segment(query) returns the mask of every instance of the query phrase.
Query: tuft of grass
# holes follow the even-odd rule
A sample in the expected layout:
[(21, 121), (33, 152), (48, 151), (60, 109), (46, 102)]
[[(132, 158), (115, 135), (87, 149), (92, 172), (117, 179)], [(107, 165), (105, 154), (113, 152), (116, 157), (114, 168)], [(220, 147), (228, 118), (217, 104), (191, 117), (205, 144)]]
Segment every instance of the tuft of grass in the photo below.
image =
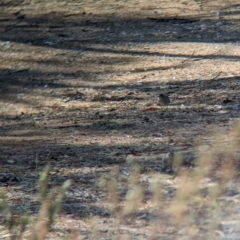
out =
[(1, 221), (9, 231), (11, 240), (22, 239), (23, 235), (27, 230), (31, 232), (28, 235), (28, 239), (33, 240), (41, 240), (45, 239), (50, 230), (53, 225), (58, 213), (59, 213), (61, 206), (63, 200), (66, 192), (71, 184), (70, 180), (65, 181), (57, 190), (50, 192), (48, 185), (50, 180), (49, 175), (51, 168), (50, 164), (48, 164), (43, 171), (40, 176), (39, 183), (40, 188), (39, 192), (40, 202), (41, 206), (37, 218), (31, 216), (24, 212), (22, 213), (15, 213), (9, 206), (7, 197), (4, 194), (0, 193), (0, 211)]
[(27, 226), (31, 221), (30, 217), (25, 213), (19, 216), (20, 215), (11, 210), (9, 205), (8, 204), (8, 200), (6, 196), (2, 193), (0, 193), (0, 211), (1, 223), (5, 225), (6, 228), (8, 229), (12, 240), (19, 239), (21, 238)]
[[(224, 204), (222, 204), (220, 198), (224, 193), (229, 185), (237, 177), (236, 168), (238, 167), (237, 158), (240, 140), (240, 123), (232, 131), (227, 134), (218, 132), (211, 136), (211, 145), (199, 145), (196, 149), (195, 154), (197, 158), (191, 167), (184, 166), (184, 155), (171, 154), (167, 166), (173, 170), (174, 178), (170, 178), (176, 190), (170, 200), (164, 196), (165, 189), (164, 185), (166, 181), (161, 173), (149, 173), (149, 183), (148, 190), (150, 190), (151, 196), (148, 201), (151, 206), (151, 211), (154, 212), (155, 217), (149, 220), (152, 222), (152, 234), (150, 239), (158, 239), (161, 235), (161, 231), (159, 234), (159, 229), (163, 223), (163, 221), (160, 216), (165, 216), (171, 227), (177, 232), (181, 232), (179, 239), (191, 239), (199, 237), (200, 235), (209, 236), (218, 230), (219, 225), (223, 219), (224, 211)], [(117, 214), (112, 215), (118, 224), (117, 227), (120, 227), (120, 223), (127, 224), (126, 217), (131, 215), (131, 222), (134, 222), (134, 214), (140, 211), (144, 204), (144, 200), (147, 189), (143, 188), (140, 179), (143, 172), (141, 164), (137, 164), (137, 159), (130, 156), (126, 159), (131, 170), (131, 174), (128, 178), (127, 189), (124, 199), (119, 197), (118, 182), (119, 173), (117, 169), (101, 182), (108, 194), (109, 200), (114, 206), (114, 209), (117, 210)]]

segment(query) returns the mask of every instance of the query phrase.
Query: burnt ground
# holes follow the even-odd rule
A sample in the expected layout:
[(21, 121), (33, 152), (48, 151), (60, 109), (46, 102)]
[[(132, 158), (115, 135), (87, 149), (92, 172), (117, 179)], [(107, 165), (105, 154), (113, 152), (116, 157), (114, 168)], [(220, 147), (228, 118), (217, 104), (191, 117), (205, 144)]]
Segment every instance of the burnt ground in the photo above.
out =
[[(55, 187), (70, 178), (74, 182), (67, 194), (60, 214), (49, 238), (59, 240), (73, 231), (84, 239), (112, 239), (117, 236), (121, 239), (151, 239), (153, 228), (152, 219), (156, 218), (147, 199), (142, 203), (140, 215), (124, 220), (116, 231), (110, 202), (105, 191), (96, 184), (102, 176), (106, 176), (115, 169), (122, 197), (126, 194), (127, 184), (131, 169), (127, 159), (134, 158), (142, 167), (141, 182), (147, 189), (152, 173), (159, 173), (165, 183), (166, 198), (172, 195), (177, 185), (172, 170), (165, 166), (161, 158), (170, 153), (184, 153), (184, 164), (191, 167), (195, 165), (195, 146), (212, 144), (210, 134), (214, 131), (228, 132), (239, 118), (240, 60), (239, 35), (240, 5), (237, 0), (227, 1), (195, 1), (191, 0), (157, 1), (83, 1), (78, 3), (74, 1), (43, 2), (33, 1), (9, 1), (5, 0), (0, 3), (1, 12), (0, 19), (0, 90), (1, 190), (8, 196), (11, 208), (18, 211), (25, 210), (30, 214), (36, 214), (39, 209), (37, 194), (39, 173), (49, 161), (52, 166), (50, 187)], [(209, 235), (213, 239), (237, 239), (239, 232), (237, 228), (239, 210), (234, 205), (228, 206), (229, 198), (226, 202), (227, 207), (217, 231), (206, 233), (204, 226), (209, 216), (202, 216), (198, 237)], [(186, 234), (183, 230), (175, 228), (170, 222), (168, 217), (160, 214), (156, 239), (179, 239)], [(159, 93), (168, 94), (171, 100), (169, 107), (157, 106)], [(2, 225), (0, 236), (6, 239), (10, 236)], [(239, 190), (235, 185), (233, 197), (238, 203)]]

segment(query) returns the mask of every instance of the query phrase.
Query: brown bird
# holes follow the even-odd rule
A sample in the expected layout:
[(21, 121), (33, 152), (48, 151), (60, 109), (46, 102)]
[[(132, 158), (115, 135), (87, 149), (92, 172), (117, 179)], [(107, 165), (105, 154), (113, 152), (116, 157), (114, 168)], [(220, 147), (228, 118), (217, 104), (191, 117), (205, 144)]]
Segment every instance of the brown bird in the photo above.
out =
[(158, 102), (160, 106), (168, 106), (170, 103), (170, 98), (167, 96), (163, 94), (160, 94), (159, 97), (159, 102)]

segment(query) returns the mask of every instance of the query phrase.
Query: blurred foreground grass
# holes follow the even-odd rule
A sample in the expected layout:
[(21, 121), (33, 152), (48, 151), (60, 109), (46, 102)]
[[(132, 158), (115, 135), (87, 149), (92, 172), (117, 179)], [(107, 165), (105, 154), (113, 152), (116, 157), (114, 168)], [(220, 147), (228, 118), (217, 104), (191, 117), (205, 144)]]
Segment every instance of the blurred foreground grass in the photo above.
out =
[[(176, 156), (173, 160), (173, 169), (174, 173), (172, 177), (176, 185), (175, 191), (171, 198), (165, 199), (163, 188), (164, 183), (162, 173), (150, 173), (150, 178), (149, 185), (146, 189), (140, 181), (141, 175), (144, 170), (141, 165), (129, 157), (128, 162), (131, 169), (131, 173), (128, 179), (126, 191), (124, 196), (118, 186), (118, 179), (119, 173), (117, 168), (107, 175), (103, 176), (99, 181), (98, 185), (106, 190), (111, 210), (111, 217), (116, 220), (115, 233), (118, 233), (112, 238), (120, 238), (121, 234), (118, 231), (120, 225), (125, 223), (125, 219), (133, 219), (139, 212), (143, 211), (146, 200), (146, 192), (150, 193), (147, 200), (155, 217), (150, 220), (153, 229), (152, 234), (148, 239), (159, 239), (160, 216), (167, 216), (169, 223), (175, 230), (184, 229), (184, 233), (178, 239), (192, 239), (198, 236), (199, 232), (204, 230), (205, 234), (213, 232), (218, 229), (223, 217), (223, 213), (225, 206), (220, 199), (230, 184), (238, 179), (239, 158), (240, 124), (238, 123), (231, 131), (226, 134), (215, 133), (211, 138), (211, 143), (207, 146), (199, 146), (197, 150), (198, 158), (194, 167), (189, 168), (181, 165), (179, 160), (182, 156)], [(25, 239), (45, 239), (58, 215), (61, 205), (64, 200), (64, 196), (71, 184), (71, 180), (66, 180), (58, 190), (50, 190), (48, 186), (49, 180), (50, 165), (47, 165), (41, 175), (39, 181), (39, 199), (41, 206), (37, 216), (30, 216), (26, 212), (16, 213), (12, 211), (7, 198), (4, 194), (0, 194), (0, 206), (1, 224), (4, 224), (10, 234), (10, 239), (22, 239), (23, 235)], [(93, 220), (91, 224), (95, 225), (92, 228), (94, 239), (101, 239), (96, 232), (97, 221)]]

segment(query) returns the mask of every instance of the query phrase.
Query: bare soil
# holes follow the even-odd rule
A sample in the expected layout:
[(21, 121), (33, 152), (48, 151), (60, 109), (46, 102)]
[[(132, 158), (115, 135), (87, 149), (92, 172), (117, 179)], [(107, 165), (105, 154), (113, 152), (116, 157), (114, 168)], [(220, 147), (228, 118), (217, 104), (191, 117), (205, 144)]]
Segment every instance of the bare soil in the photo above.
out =
[[(239, 92), (240, 88), (240, 52), (239, 35), (240, 5), (238, 0), (224, 1), (217, 0), (207, 1), (179, 0), (167, 1), (62, 1), (17, 1), (3, 0), (0, 4), (1, 11), (0, 18), (0, 118), (1, 164), (0, 183), (1, 191), (7, 194), (11, 208), (16, 212), (25, 210), (30, 214), (35, 214), (39, 211), (38, 190), (39, 173), (49, 161), (52, 166), (50, 187), (58, 186), (69, 178), (73, 180), (73, 184), (67, 194), (63, 204), (62, 210), (50, 235), (49, 239), (61, 239), (69, 234), (84, 239), (112, 239), (117, 236), (121, 239), (152, 239), (153, 229), (157, 230), (155, 239), (179, 239), (186, 234), (183, 229), (176, 229), (165, 215), (155, 215), (151, 209), (150, 194), (147, 190), (144, 202), (139, 213), (123, 220), (116, 231), (116, 223), (111, 211), (111, 203), (107, 197), (107, 193), (97, 184), (102, 176), (106, 176), (112, 171), (116, 171), (121, 197), (125, 196), (131, 168), (127, 159), (131, 157), (141, 164), (142, 168), (140, 183), (148, 189), (151, 173), (160, 173), (166, 183), (164, 189), (167, 201), (171, 199), (177, 187), (172, 168), (164, 165), (163, 157), (171, 153), (184, 153), (184, 165), (192, 168), (196, 162), (195, 149), (199, 144), (211, 146), (211, 133), (215, 131), (228, 132), (240, 116)], [(223, 196), (226, 207), (219, 230), (212, 233), (206, 231), (204, 227), (209, 216), (199, 213), (199, 239), (238, 239), (240, 229), (238, 227), (240, 210), (236, 207), (239, 202), (240, 190), (236, 186)], [(165, 107), (158, 106), (158, 97), (160, 93), (167, 94), (171, 101), (170, 105)], [(9, 237), (7, 230), (1, 225), (0, 239), (5, 239)], [(153, 221), (157, 218), (160, 224), (154, 227)], [(229, 201), (235, 203), (230, 206)]]

